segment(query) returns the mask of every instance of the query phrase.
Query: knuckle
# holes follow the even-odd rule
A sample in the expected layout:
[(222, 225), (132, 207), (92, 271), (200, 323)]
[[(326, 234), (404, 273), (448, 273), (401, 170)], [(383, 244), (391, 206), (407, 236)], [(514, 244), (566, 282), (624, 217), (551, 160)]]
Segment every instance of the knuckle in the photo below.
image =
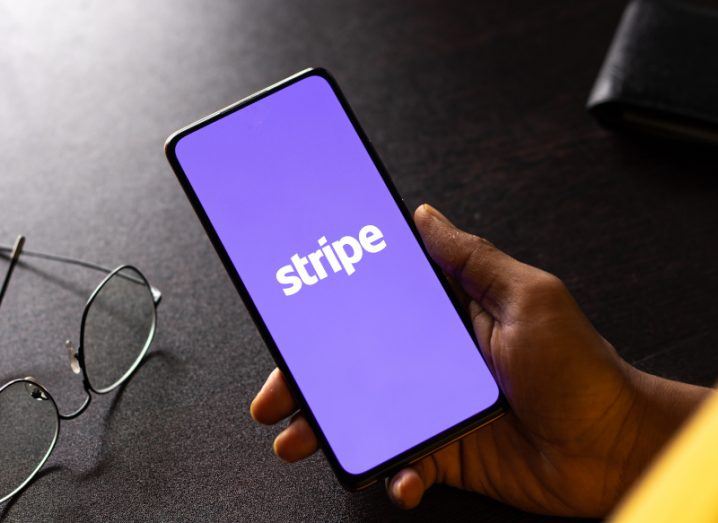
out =
[(547, 293), (556, 294), (563, 294), (566, 290), (565, 286), (562, 280), (556, 276), (550, 273), (542, 271), (541, 276), (537, 279), (539, 279), (539, 288)]
[(488, 240), (480, 236), (475, 235), (471, 235), (475, 250), (476, 249), (482, 249), (487, 250), (485, 249), (496, 250), (495, 246)]
[(547, 272), (539, 271), (533, 275), (526, 284), (523, 294), (523, 303), (524, 307), (534, 309), (540, 307), (544, 308), (548, 307), (551, 308), (559, 306), (563, 304), (568, 293), (564, 283), (556, 276)]

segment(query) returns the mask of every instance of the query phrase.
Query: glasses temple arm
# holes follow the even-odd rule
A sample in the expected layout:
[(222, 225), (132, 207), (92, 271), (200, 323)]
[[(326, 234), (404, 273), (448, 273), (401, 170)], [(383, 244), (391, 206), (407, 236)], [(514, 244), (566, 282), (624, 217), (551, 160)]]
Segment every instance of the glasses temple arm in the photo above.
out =
[[(54, 255), (35, 251), (25, 250), (21, 253), (26, 257), (31, 257), (71, 264), (110, 274), (111, 269), (89, 262), (64, 256)], [(0, 252), (8, 252), (12, 251), (13, 247), (2, 245), (0, 245)]]
[[(107, 268), (97, 264), (74, 258), (34, 251), (26, 250), (22, 250), (23, 256), (31, 257), (70, 264), (86, 268), (107, 274), (111, 273), (112, 269)], [(150, 287), (155, 303), (158, 304), (161, 299), (161, 292), (153, 286)], [(4, 245), (0, 245), (0, 253), (14, 253), (14, 247)], [(11, 254), (11, 266), (5, 280), (9, 280), (9, 275), (17, 261), (12, 261), (13, 254)], [(6, 284), (4, 284), (0, 298), (1, 302)], [(127, 276), (122, 277), (129, 278)]]
[(13, 247), (7, 248), (10, 253), (10, 263), (4, 278), (0, 292), (0, 304), (1, 304), (9, 284), (11, 277), (20, 255), (23, 251), (23, 247), (25, 242), (25, 236), (19, 235)]

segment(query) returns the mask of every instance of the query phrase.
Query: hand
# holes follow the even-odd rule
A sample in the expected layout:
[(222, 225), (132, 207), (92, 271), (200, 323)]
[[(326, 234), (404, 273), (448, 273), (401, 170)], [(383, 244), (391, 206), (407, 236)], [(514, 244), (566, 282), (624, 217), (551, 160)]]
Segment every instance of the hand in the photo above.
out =
[[(483, 354), (512, 408), (507, 415), (397, 473), (386, 485), (391, 499), (402, 508), (416, 507), (426, 489), (437, 482), (484, 494), (525, 510), (555, 515), (602, 516), (606, 514), (676, 428), (706, 393), (707, 389), (665, 380), (638, 371), (622, 360), (610, 344), (596, 332), (558, 277), (516, 261), (482, 239), (455, 228), (442, 214), (425, 204), (415, 212), (415, 221), (430, 255), (450, 277), (466, 305)], [(294, 413), (291, 422), (275, 439), (274, 452), (289, 463), (305, 458), (317, 450), (317, 439), (294, 401), (278, 368), (274, 370), (250, 407), (253, 418), (262, 423), (273, 424)]]

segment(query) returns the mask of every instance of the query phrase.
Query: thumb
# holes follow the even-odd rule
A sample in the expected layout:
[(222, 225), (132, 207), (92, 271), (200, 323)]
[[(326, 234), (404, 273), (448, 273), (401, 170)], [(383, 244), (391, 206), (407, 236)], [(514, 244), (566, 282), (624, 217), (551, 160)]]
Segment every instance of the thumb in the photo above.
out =
[(461, 286), (467, 294), (492, 316), (500, 321), (507, 318), (507, 311), (519, 296), (519, 285), (525, 272), (529, 267), (521, 263), (499, 250), (486, 240), (458, 229), (443, 215), (428, 204), (423, 204), (416, 211), (414, 215), (415, 222), (431, 258), (439, 265), (441, 269)]

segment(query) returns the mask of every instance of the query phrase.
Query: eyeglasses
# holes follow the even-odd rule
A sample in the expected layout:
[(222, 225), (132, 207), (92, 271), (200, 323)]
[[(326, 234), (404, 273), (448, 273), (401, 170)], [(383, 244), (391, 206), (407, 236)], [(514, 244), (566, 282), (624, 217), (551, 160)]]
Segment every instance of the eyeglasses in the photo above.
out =
[(21, 255), (68, 263), (99, 271), (107, 274), (87, 300), (81, 319), (79, 343), (76, 349), (70, 340), (65, 341), (73, 373), (82, 375), (86, 398), (78, 409), (68, 414), (61, 414), (51, 394), (37, 381), (31, 377), (13, 380), (0, 387), (0, 503), (7, 501), (28, 485), (52, 453), (58, 438), (61, 420), (75, 419), (86, 410), (92, 399), (92, 393), (105, 394), (115, 389), (131, 377), (147, 353), (155, 334), (157, 317), (156, 311), (161, 299), (161, 293), (150, 285), (142, 273), (133, 266), (123, 265), (113, 270), (77, 259), (24, 250), (25, 237), (20, 236), (13, 247), (0, 246), (0, 253), (9, 254), (9, 265), (0, 292), (0, 305), (5, 294), (12, 274)]

